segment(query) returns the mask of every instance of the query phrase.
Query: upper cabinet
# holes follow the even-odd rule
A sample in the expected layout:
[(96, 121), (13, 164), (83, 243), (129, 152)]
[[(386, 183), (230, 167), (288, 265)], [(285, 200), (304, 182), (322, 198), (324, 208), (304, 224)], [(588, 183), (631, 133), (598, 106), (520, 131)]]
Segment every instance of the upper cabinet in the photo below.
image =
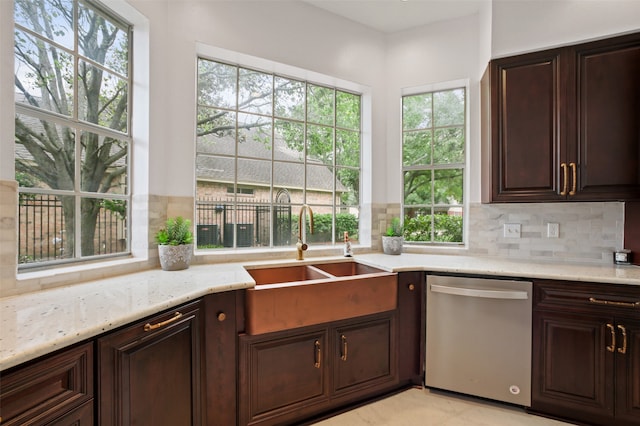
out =
[(588, 43), (493, 60), (482, 80), (483, 108), (483, 202), (591, 201), (640, 199), (640, 33)]

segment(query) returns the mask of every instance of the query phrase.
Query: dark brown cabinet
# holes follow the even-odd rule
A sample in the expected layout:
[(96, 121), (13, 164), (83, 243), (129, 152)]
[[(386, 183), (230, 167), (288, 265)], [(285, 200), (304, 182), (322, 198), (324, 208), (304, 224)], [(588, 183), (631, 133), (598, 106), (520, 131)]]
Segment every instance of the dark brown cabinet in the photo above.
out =
[(297, 424), (302, 420), (385, 392), (397, 386), (398, 382), (396, 352), (396, 321), (395, 311), (365, 317), (280, 332), (240, 336), (239, 425), (250, 425)]
[(157, 425), (162, 424), (185, 425), (203, 425), (204, 378), (203, 347), (203, 315), (201, 301), (196, 301), (126, 327), (98, 339), (99, 391), (98, 418), (101, 425)]
[(61, 426), (74, 425), (84, 426), (93, 425), (94, 402), (93, 375), (93, 343), (91, 342), (70, 348), (7, 372), (3, 372), (0, 384), (0, 421), (2, 425), (57, 425)]
[(532, 410), (549, 415), (600, 425), (640, 425), (640, 310), (640, 289), (629, 286), (549, 281), (538, 281), (534, 284)]
[(424, 350), (425, 338), (425, 273), (421, 271), (413, 272), (399, 272), (398, 277), (398, 363), (400, 385), (422, 385), (424, 373), (423, 368), (425, 356)]
[(640, 76), (640, 33), (588, 43), (492, 60), (482, 82), (484, 131), (483, 136), (483, 202), (580, 201), (632, 200), (640, 197)]

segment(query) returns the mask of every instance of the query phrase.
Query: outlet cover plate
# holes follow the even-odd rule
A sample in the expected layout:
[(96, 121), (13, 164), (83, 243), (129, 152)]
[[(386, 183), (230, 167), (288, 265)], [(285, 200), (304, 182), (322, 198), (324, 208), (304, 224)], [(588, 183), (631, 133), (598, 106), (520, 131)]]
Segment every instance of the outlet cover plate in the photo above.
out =
[(521, 236), (521, 224), (517, 223), (505, 223), (504, 226), (504, 237), (507, 238), (520, 238)]
[(548, 223), (547, 228), (547, 237), (550, 238), (559, 238), (559, 224), (557, 223)]

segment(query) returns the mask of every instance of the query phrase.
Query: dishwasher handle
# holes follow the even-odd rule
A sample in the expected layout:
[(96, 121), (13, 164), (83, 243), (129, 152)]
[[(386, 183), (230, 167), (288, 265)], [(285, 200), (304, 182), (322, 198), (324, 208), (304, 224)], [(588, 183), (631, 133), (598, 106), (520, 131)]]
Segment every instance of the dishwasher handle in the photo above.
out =
[(437, 284), (431, 284), (430, 286), (431, 292), (471, 297), (483, 298), (502, 299), (528, 299), (528, 293), (525, 291), (497, 289), (482, 289), (463, 287), (448, 286)]

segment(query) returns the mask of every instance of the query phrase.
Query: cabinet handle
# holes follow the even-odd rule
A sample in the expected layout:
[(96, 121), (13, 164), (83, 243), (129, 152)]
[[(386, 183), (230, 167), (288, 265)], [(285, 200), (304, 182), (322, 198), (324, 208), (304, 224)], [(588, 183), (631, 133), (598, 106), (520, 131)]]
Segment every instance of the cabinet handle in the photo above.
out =
[(626, 328), (622, 325), (617, 325), (618, 329), (621, 330), (623, 338), (623, 342), (622, 347), (617, 349), (618, 353), (622, 354), (626, 354), (627, 346), (627, 337)]
[(568, 195), (572, 196), (575, 195), (576, 191), (577, 183), (577, 167), (576, 163), (572, 162), (569, 165), (572, 170), (572, 188)]
[(568, 173), (567, 164), (565, 163), (561, 163), (561, 168), (563, 172), (563, 189), (560, 193), (560, 195), (564, 196), (567, 194), (568, 180)]
[(314, 344), (315, 348), (315, 352), (314, 367), (316, 368), (320, 368), (321, 364), (321, 346), (319, 340), (315, 340)]
[(218, 312), (217, 318), (219, 322), (222, 322), (226, 320), (226, 314), (224, 312), (220, 312), (219, 314)]
[(605, 305), (611, 305), (616, 306), (636, 308), (640, 307), (640, 301), (632, 302), (626, 302), (616, 301), (597, 299), (593, 297), (590, 297), (589, 300), (590, 303)]
[(413, 284), (409, 284), (408, 287), (409, 290), (412, 291), (415, 289), (415, 285)]
[(615, 329), (613, 325), (608, 323), (609, 324), (605, 324), (610, 331), (612, 344), (607, 346), (606, 345), (606, 350), (610, 352), (614, 352), (615, 351), (616, 343), (616, 334)]
[(173, 317), (169, 319), (156, 324), (152, 324), (148, 323), (144, 325), (144, 331), (146, 332), (154, 330), (160, 328), (180, 319), (183, 315), (183, 314), (179, 312), (175, 312), (174, 316)]
[(346, 361), (347, 361), (348, 347), (347, 339), (345, 335), (341, 335), (342, 348), (341, 359), (341, 360)]

